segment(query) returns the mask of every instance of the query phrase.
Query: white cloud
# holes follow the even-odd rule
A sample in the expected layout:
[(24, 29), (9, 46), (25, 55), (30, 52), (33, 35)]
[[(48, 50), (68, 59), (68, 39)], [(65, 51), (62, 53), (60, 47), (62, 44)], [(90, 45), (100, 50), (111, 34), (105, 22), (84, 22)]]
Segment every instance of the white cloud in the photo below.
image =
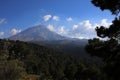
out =
[(107, 19), (102, 19), (100, 25), (101, 26), (109, 27), (109, 25), (113, 24), (109, 22), (108, 23)]
[(85, 20), (85, 21), (79, 23), (79, 25), (85, 27), (87, 29), (94, 29), (93, 25), (91, 24), (89, 20)]
[(0, 36), (3, 36), (4, 34), (4, 32), (0, 32)]
[(103, 26), (107, 27), (112, 24), (106, 20), (108, 19), (103, 19), (99, 22), (101, 23), (97, 23), (93, 24), (89, 21), (91, 20), (86, 20), (72, 26), (72, 28), (69, 33), (70, 36), (76, 38), (84, 38), (89, 39), (90, 38), (97, 37), (96, 32), (95, 30), (96, 26)]
[(70, 29), (69, 35), (74, 38), (80, 38), (80, 39), (84, 38), (88, 39), (88, 37), (91, 38), (95, 37), (96, 33), (95, 35), (95, 29), (94, 31), (95, 26), (92, 24), (91, 23), (89, 20), (85, 20), (85, 21), (80, 22), (77, 24), (73, 25), (71, 31)]
[(86, 20), (84, 23), (84, 25), (85, 27), (90, 29), (93, 28), (93, 27), (89, 20)]
[(21, 30), (18, 30), (14, 28), (14, 30), (13, 28), (10, 32), (11, 35), (16, 35), (16, 34), (21, 32)]
[(55, 21), (59, 21), (59, 17), (57, 16), (53, 16), (53, 20)]
[(111, 23), (106, 20), (108, 19), (103, 19), (98, 23), (96, 23), (92, 24), (90, 20), (86, 20), (79, 22), (75, 24), (74, 23), (72, 27), (71, 25), (71, 28), (66, 27), (66, 25), (62, 26), (57, 25), (59, 26), (55, 26), (51, 24), (47, 25), (47, 27), (48, 29), (57, 33), (64, 36), (68, 36), (74, 38), (87, 39), (97, 37), (96, 32), (95, 30), (96, 26), (102, 26), (100, 25), (105, 26), (107, 26), (108, 27)]
[(67, 34), (68, 30), (65, 30), (65, 26), (60, 26), (57, 31), (58, 34), (65, 35)]
[(56, 26), (50, 24), (46, 26), (48, 27), (47, 28), (51, 31), (55, 32), (61, 35), (65, 35), (68, 34), (68, 30), (65, 29), (65, 26), (60, 26), (54, 27)]
[(49, 21), (52, 16), (53, 15), (47, 15), (43, 16), (44, 21)]
[(54, 31), (55, 30), (53, 25), (49, 24), (47, 27), (50, 31)]
[(74, 20), (70, 17), (66, 19), (68, 22), (72, 21)]
[(74, 30), (78, 28), (78, 25), (76, 24), (74, 25), (73, 25), (72, 29)]
[(3, 18), (1, 19), (0, 20), (0, 24), (4, 24), (8, 22), (5, 20), (7, 19)]

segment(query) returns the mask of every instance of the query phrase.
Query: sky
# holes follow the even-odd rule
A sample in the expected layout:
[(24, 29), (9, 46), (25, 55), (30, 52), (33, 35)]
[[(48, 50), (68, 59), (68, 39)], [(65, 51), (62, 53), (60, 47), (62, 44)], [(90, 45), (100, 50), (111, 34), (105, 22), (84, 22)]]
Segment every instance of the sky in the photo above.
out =
[(64, 36), (75, 38), (84, 38), (89, 39), (87, 38), (92, 38), (96, 37), (95, 27), (103, 25), (107, 27), (109, 26), (114, 18), (114, 16), (108, 11), (102, 11), (98, 8), (94, 6), (91, 2), (91, 0), (0, 0), (0, 38), (7, 38), (11, 36), (15, 35), (20, 32), (23, 31), (28, 28), (39, 25), (45, 25), (48, 29), (57, 33)]

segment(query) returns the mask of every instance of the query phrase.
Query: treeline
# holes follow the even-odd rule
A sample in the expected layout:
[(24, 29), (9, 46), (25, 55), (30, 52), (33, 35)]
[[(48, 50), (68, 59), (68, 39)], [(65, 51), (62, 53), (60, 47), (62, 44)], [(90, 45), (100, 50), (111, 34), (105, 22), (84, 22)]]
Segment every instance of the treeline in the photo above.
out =
[(100, 68), (99, 66), (99, 68), (95, 65), (84, 60), (70, 55), (61, 53), (54, 50), (49, 49), (45, 47), (30, 43), (29, 43), (18, 41), (4, 40), (0, 39), (0, 79), (3, 80), (101, 80), (106, 77), (101, 73)]

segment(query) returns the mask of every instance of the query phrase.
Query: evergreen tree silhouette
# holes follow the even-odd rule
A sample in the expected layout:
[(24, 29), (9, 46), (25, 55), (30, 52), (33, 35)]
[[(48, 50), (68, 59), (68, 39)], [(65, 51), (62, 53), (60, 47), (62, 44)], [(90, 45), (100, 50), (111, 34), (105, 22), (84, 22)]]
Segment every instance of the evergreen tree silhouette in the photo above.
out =
[(120, 80), (120, 43), (119, 45), (120, 41), (120, 19), (119, 15), (120, 11), (120, 0), (92, 0), (91, 3), (97, 7), (99, 7), (102, 11), (107, 10), (109, 10), (112, 14), (116, 16), (114, 20), (113, 20), (111, 25), (107, 28), (105, 27), (107, 26), (98, 26), (95, 28), (97, 36), (101, 38), (107, 38), (107, 40), (105, 41), (99, 40), (99, 38), (90, 39), (88, 42), (88, 46), (87, 44), (86, 47), (85, 46), (87, 52), (93, 56), (95, 56), (99, 57), (103, 60), (104, 64), (102, 67), (103, 73), (105, 73), (107, 76), (108, 77), (107, 80)]

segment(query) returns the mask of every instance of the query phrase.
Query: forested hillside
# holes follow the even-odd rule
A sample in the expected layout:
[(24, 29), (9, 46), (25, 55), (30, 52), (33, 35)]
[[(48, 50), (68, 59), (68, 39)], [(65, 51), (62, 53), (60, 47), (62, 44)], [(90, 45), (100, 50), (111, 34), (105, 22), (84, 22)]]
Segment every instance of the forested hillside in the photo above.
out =
[(74, 57), (73, 56), (52, 50), (45, 47), (30, 43), (23, 42), (19, 41), (5, 40), (0, 39), (0, 79), (3, 80), (89, 80), (102, 80), (104, 77), (101, 73), (99, 69), (95, 64), (89, 63), (86, 61), (82, 59)]

